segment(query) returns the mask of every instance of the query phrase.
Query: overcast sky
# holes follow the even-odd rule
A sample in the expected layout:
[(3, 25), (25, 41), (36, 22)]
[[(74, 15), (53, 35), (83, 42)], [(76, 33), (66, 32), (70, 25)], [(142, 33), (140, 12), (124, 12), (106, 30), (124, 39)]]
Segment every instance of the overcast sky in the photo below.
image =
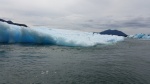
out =
[(0, 0), (0, 18), (11, 20), (15, 22), (25, 23), (26, 24), (30, 26), (45, 26), (57, 28), (72, 29), (76, 30), (89, 31), (100, 31), (108, 29), (116, 29), (121, 30), (128, 34), (141, 33), (141, 32), (146, 33), (150, 33), (150, 0)]

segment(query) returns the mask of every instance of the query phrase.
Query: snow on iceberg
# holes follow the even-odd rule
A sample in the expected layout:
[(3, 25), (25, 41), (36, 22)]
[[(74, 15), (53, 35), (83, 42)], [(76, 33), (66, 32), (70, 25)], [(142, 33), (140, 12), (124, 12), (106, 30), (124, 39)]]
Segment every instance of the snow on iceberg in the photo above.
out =
[(0, 22), (0, 43), (25, 43), (42, 44), (58, 45), (67, 46), (84, 46), (84, 47), (97, 45), (98, 44), (106, 44), (115, 43), (119, 41), (123, 41), (124, 39), (124, 37), (120, 36), (110, 35), (106, 35), (94, 34), (91, 32), (86, 32), (76, 31), (60, 29), (52, 29), (44, 27), (38, 27), (34, 28), (24, 27), (13, 25), (8, 24), (3, 22)]
[(150, 34), (146, 34), (140, 33), (139, 34), (131, 35), (129, 35), (129, 38), (139, 39), (150, 40)]

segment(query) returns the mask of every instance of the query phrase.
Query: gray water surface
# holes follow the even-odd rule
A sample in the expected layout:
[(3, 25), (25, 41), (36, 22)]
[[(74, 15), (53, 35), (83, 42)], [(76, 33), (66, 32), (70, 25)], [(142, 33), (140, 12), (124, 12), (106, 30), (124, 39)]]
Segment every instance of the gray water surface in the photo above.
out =
[(116, 44), (110, 45), (100, 45), (93, 47), (85, 47), (87, 48), (79, 47), (70, 47), (56, 46), (44, 45), (10, 44), (0, 44), (0, 84), (150, 84), (150, 41), (142, 40), (132, 40), (134, 39), (128, 40), (128, 39), (123, 42), (120, 42)]

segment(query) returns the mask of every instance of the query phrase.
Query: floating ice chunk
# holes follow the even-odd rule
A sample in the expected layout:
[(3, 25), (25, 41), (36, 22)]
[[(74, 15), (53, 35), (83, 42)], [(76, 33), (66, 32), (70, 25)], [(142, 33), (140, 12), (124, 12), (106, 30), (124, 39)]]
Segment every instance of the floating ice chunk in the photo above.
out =
[(150, 35), (148, 34), (138, 33), (140, 34), (130, 35), (129, 34), (129, 38), (140, 39), (150, 40)]

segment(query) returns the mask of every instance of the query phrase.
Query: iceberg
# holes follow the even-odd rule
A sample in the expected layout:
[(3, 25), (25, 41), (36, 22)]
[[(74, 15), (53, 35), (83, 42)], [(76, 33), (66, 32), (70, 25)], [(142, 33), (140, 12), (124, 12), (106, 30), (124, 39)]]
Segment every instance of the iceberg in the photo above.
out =
[(82, 47), (94, 46), (100, 44), (108, 44), (115, 43), (119, 41), (123, 41), (125, 37), (113, 35), (108, 35), (94, 34), (91, 32), (87, 32), (77, 31), (61, 29), (57, 29), (45, 27), (32, 27), (34, 28), (20, 26), (8, 24), (3, 22), (0, 22), (0, 43), (23, 43), (40, 44), (58, 45), (63, 46), (84, 46)]
[(150, 40), (150, 34), (146, 34), (140, 33), (139, 34), (131, 35), (128, 36), (129, 38), (138, 39)]

